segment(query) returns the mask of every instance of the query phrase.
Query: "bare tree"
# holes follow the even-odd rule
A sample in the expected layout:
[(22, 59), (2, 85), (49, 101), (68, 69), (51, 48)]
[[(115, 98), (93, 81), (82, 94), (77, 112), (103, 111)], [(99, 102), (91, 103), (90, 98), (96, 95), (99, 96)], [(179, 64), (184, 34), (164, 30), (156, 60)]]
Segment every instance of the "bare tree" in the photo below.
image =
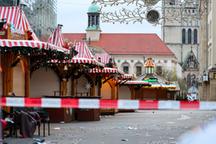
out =
[[(93, 0), (93, 2), (99, 4), (101, 7), (102, 21), (108, 23), (126, 23), (124, 24), (140, 22), (141, 23), (146, 20), (154, 25), (161, 24), (162, 20), (177, 21), (186, 22), (190, 19), (198, 19), (199, 17), (198, 15), (194, 14), (190, 15), (188, 18), (188, 14), (184, 15), (186, 9), (192, 8), (190, 6), (196, 7), (198, 9), (199, 4), (199, 0), (181, 0), (177, 1), (177, 3), (178, 7), (171, 7), (173, 6), (169, 7), (173, 9), (177, 8), (179, 10), (171, 11), (166, 11), (166, 15), (168, 15), (169, 15), (168, 20), (165, 14), (164, 7), (166, 2), (168, 2), (168, 0)], [(113, 9), (110, 11), (107, 9), (109, 8)], [(181, 14), (181, 19), (182, 20), (178, 19)]]

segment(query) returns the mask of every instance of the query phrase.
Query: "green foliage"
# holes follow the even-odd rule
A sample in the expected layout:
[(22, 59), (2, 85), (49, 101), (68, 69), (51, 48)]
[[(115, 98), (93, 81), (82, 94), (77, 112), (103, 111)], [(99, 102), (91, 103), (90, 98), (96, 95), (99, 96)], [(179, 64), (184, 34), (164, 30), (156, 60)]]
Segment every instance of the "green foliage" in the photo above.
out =
[(186, 80), (182, 78), (178, 78), (175, 70), (165, 70), (167, 69), (163, 70), (162, 74), (160, 76), (164, 77), (166, 80), (171, 81), (177, 81), (181, 90), (182, 91), (186, 91), (187, 89), (187, 84)]

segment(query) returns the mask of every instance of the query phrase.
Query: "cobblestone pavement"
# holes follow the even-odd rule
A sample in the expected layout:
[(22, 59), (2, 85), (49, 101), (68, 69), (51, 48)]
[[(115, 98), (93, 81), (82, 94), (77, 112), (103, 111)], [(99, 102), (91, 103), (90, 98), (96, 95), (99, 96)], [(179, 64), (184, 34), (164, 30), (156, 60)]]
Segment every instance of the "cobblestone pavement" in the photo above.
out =
[[(197, 126), (205, 124), (213, 120), (216, 116), (216, 111), (138, 111), (134, 113), (119, 113), (114, 116), (102, 116), (101, 121), (91, 122), (76, 122), (61, 124), (51, 124), (51, 136), (45, 136), (46, 144), (175, 144), (180, 135), (193, 128)], [(9, 144), (32, 144), (32, 139), (10, 138), (5, 140)]]

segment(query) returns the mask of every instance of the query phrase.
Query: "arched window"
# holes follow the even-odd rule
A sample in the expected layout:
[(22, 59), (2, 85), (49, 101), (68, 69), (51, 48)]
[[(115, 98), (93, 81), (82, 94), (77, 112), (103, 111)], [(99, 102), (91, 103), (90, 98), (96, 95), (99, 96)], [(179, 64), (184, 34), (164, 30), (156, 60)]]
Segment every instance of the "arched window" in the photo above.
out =
[(127, 74), (129, 73), (129, 63), (126, 62), (125, 61), (122, 65), (123, 72)]
[(193, 39), (193, 43), (196, 44), (198, 43), (197, 37), (198, 35), (197, 29), (194, 29), (194, 31), (193, 35), (194, 35)]
[(185, 44), (186, 44), (186, 30), (184, 29), (182, 29), (182, 43)]
[(135, 70), (136, 76), (138, 76), (142, 75), (142, 68), (143, 64), (141, 62), (137, 62), (135, 65), (135, 68), (136, 72)]
[(192, 42), (192, 30), (190, 29), (188, 29), (188, 44), (191, 44)]

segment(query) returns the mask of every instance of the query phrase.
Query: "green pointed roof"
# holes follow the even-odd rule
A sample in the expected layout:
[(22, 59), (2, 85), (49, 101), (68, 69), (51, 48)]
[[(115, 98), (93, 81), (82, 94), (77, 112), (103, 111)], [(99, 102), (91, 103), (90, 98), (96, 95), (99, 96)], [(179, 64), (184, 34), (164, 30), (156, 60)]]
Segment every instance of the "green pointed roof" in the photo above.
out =
[(92, 3), (90, 7), (88, 9), (88, 13), (100, 13), (100, 8), (96, 3)]

